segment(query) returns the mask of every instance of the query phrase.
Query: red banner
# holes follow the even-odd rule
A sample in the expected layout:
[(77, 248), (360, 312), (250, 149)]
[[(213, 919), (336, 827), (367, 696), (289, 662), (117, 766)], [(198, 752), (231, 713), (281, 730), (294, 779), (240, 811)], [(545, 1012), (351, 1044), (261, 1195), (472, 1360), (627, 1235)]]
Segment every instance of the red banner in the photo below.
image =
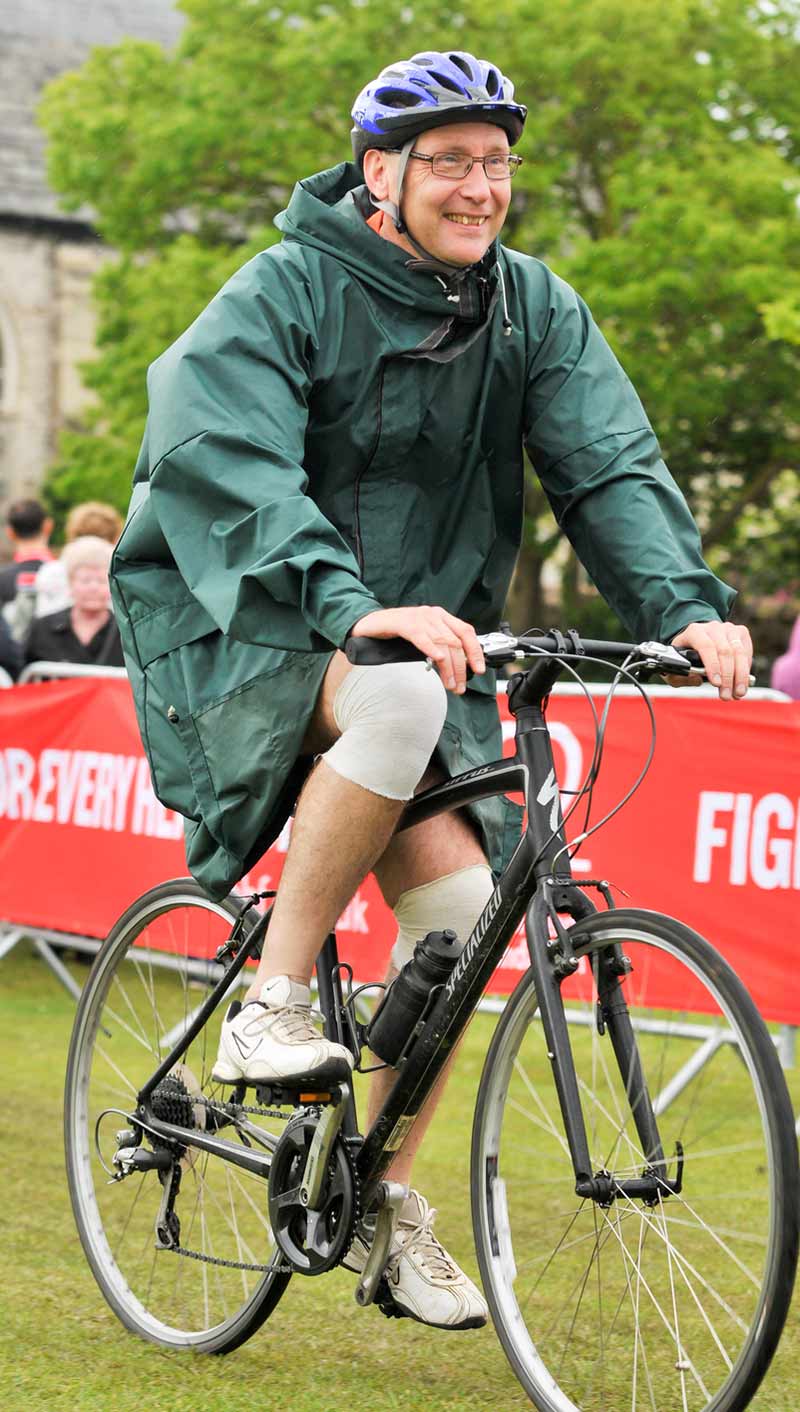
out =
[[(800, 704), (758, 700), (724, 704), (686, 691), (652, 698), (658, 725), (657, 753), (643, 785), (621, 812), (585, 841), (572, 865), (577, 878), (607, 877), (616, 889), (616, 902), (668, 911), (706, 935), (732, 962), (768, 1019), (800, 1024), (800, 972), (793, 947), (800, 878)], [(69, 680), (0, 691), (0, 920), (101, 938), (138, 893), (169, 877), (186, 874), (181, 820), (154, 799), (126, 681)], [(620, 696), (612, 704), (601, 773), (595, 790), (590, 824), (600, 820), (633, 784), (649, 746), (649, 717), (640, 698)], [(340, 948), (362, 980), (380, 977), (393, 939), (393, 919), (370, 877), (352, 899), (339, 924)], [(548, 715), (565, 810), (585, 777), (594, 747), (594, 723), (584, 697), (554, 694)], [(245, 893), (276, 886), (290, 836), (288, 828), (240, 886)], [(517, 935), (498, 970), (493, 988), (507, 993), (527, 964), (525, 937)], [(583, 800), (567, 826), (571, 838), (584, 831)], [(512, 750), (513, 724), (506, 721), (507, 749)]]

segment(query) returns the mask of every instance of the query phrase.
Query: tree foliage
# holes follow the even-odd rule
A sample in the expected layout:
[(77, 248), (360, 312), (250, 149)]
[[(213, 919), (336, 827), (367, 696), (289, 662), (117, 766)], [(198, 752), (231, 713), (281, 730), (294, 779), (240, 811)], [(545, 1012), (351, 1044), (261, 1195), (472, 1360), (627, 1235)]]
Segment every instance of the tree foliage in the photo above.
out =
[[(490, 8), (476, 0), (332, 0), (321, 4), (306, 0), (181, 0), (188, 22), (174, 53), (134, 40), (94, 52), (82, 69), (50, 84), (40, 115), (49, 139), (50, 178), (68, 206), (93, 206), (101, 235), (121, 253), (98, 277), (99, 354), (85, 374), (98, 399), (87, 427), (68, 432), (49, 489), (56, 502), (87, 488), (124, 504), (145, 410), (144, 374), (147, 364), (192, 319), (227, 275), (252, 252), (276, 237), (270, 223), (298, 178), (347, 157), (347, 115), (354, 94), (388, 59), (431, 46), (488, 53), (511, 75), (530, 110), (505, 242), (544, 259), (582, 293), (631, 376), (658, 431), (667, 461), (690, 499), (716, 562), (743, 583), (747, 571), (766, 590), (791, 573), (790, 555), (776, 551), (774, 532), (750, 534), (743, 563), (742, 512), (755, 524), (782, 524), (797, 502), (800, 393), (800, 88), (797, 84), (799, 0), (673, 0), (499, 0)], [(526, 540), (532, 607), (541, 566), (558, 538), (532, 477)]]

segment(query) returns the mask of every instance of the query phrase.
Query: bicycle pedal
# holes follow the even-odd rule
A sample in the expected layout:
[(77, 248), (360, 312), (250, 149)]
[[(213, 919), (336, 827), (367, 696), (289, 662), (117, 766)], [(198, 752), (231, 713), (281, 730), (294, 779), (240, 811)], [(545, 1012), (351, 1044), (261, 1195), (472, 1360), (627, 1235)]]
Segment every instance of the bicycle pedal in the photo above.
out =
[(291, 1086), (272, 1084), (256, 1084), (255, 1089), (257, 1102), (266, 1106), (287, 1106), (295, 1108), (312, 1104), (328, 1104), (338, 1102), (342, 1096), (338, 1087), (330, 1086), (323, 1088), (317, 1088), (309, 1085)]
[(381, 1279), (378, 1285), (373, 1303), (377, 1306), (382, 1314), (388, 1318), (409, 1318), (413, 1317), (394, 1300), (385, 1279)]

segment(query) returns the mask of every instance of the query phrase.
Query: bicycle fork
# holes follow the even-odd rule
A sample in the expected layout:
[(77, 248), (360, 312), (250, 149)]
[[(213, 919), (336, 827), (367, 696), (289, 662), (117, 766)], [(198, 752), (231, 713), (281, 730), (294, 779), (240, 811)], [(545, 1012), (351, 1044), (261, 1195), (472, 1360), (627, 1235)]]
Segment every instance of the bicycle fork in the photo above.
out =
[(684, 1155), (680, 1143), (676, 1143), (677, 1176), (668, 1179), (666, 1160), (621, 980), (631, 967), (618, 945), (610, 946), (592, 956), (598, 998), (596, 1023), (601, 1034), (608, 1033), (645, 1160), (641, 1177), (621, 1179), (602, 1169), (593, 1173), (577, 1077), (561, 989), (562, 982), (577, 970), (579, 963), (566, 942), (570, 933), (562, 928), (553, 944), (543, 944), (552, 911), (543, 887), (538, 889), (526, 912), (526, 931), (539, 1011), (573, 1167), (576, 1194), (607, 1208), (619, 1196), (639, 1199), (652, 1206), (668, 1195), (681, 1193)]

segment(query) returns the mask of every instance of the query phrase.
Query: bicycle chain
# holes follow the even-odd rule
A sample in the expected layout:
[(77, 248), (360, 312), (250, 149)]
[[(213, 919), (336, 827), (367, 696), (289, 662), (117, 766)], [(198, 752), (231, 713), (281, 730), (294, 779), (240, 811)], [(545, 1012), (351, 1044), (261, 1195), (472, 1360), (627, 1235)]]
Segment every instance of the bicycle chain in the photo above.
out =
[(292, 1267), (287, 1265), (261, 1264), (253, 1264), (211, 1256), (179, 1246), (159, 1247), (167, 1253), (172, 1253), (206, 1263), (229, 1268), (259, 1272), (268, 1272), (276, 1274), (293, 1274)]
[[(236, 1103), (235, 1106), (236, 1112), (266, 1117), (282, 1121), (288, 1121), (297, 1113), (298, 1107), (287, 1112), (282, 1109), (275, 1109), (244, 1105)], [(235, 1120), (229, 1112), (228, 1107), (223, 1100), (210, 1099), (202, 1095), (193, 1095), (189, 1094), (192, 1105), (197, 1104), (226, 1114), (235, 1124)]]
[[(200, 1262), (229, 1268), (276, 1274), (293, 1274), (293, 1268), (287, 1265), (255, 1264), (215, 1257), (180, 1246), (160, 1247), (166, 1252), (196, 1260)], [(288, 1111), (236, 1104), (237, 1112), (287, 1121), (295, 1114), (297, 1110)], [(228, 1115), (226, 1104), (210, 1099), (202, 1095), (193, 1095), (191, 1102)]]

